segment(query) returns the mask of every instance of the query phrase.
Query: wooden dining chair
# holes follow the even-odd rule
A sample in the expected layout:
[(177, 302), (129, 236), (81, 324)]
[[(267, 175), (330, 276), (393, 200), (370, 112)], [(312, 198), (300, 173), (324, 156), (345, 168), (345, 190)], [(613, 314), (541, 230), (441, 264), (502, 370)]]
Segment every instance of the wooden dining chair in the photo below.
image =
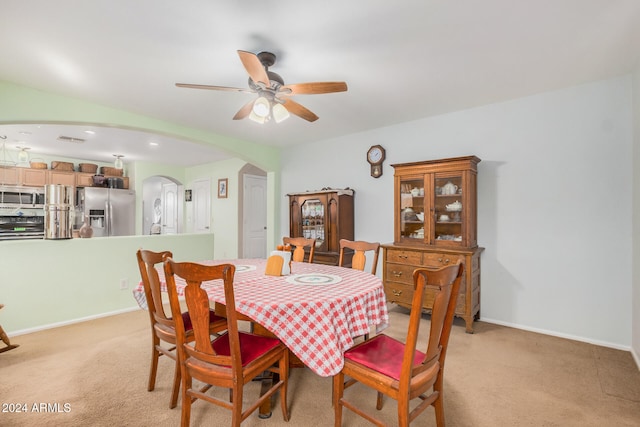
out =
[[(190, 424), (191, 405), (195, 400), (200, 399), (231, 410), (231, 426), (237, 426), (279, 390), (283, 419), (288, 422), (287, 395), (289, 350), (280, 340), (239, 331), (233, 284), (235, 265), (225, 264), (210, 266), (194, 263), (177, 263), (169, 258), (164, 262), (165, 276), (168, 284), (174, 282), (176, 276), (183, 278), (187, 283), (184, 293), (187, 307), (192, 321), (195, 340), (191, 342), (184, 342), (185, 332), (184, 325), (178, 315), (179, 300), (175, 286), (168, 286), (171, 308), (176, 318), (177, 344), (182, 362), (182, 388), (183, 392), (181, 426), (186, 427)], [(200, 287), (203, 281), (220, 280), (224, 282), (225, 306), (227, 321), (227, 332), (211, 341), (207, 326), (209, 300), (206, 291)], [(266, 391), (246, 409), (243, 411), (243, 389), (246, 384), (267, 371), (275, 373), (278, 377)], [(231, 390), (231, 402), (219, 399), (206, 393), (212, 386), (224, 387)], [(194, 379), (205, 385), (200, 388), (193, 386)]]
[[(175, 361), (175, 366), (173, 386), (170, 403), (170, 408), (176, 407), (180, 386), (181, 371), (177, 352), (175, 351), (176, 339), (175, 322), (172, 316), (166, 314), (161, 294), (161, 286), (158, 273), (155, 266), (163, 263), (163, 258), (172, 256), (171, 251), (157, 252), (139, 249), (137, 253), (137, 259), (146, 298), (150, 320), (152, 343), (152, 349), (151, 364), (148, 383), (148, 391), (154, 391), (159, 357), (165, 355)], [(212, 309), (209, 314), (209, 330), (211, 334), (216, 334), (226, 329), (226, 319), (215, 315)], [(188, 311), (180, 314), (187, 331), (188, 339), (192, 339), (193, 334)]]
[(305, 248), (309, 246), (309, 253), (308, 262), (312, 264), (316, 243), (316, 239), (313, 239), (301, 237), (283, 237), (283, 242), (286, 246), (288, 244), (294, 248), (292, 255), (292, 261), (299, 262), (304, 262), (305, 252)]
[[(398, 420), (394, 425), (406, 427), (430, 405), (434, 406), (437, 426), (442, 427), (445, 423), (443, 401), (443, 375), (446, 353), (464, 265), (459, 263), (436, 270), (416, 269), (413, 275), (415, 291), (413, 296), (406, 341), (402, 342), (383, 334), (378, 335), (371, 339), (355, 346), (345, 352), (343, 370), (333, 378), (333, 401), (335, 413), (335, 427), (342, 426), (342, 408), (347, 408), (376, 425), (381, 426), (385, 424), (344, 396), (345, 389), (358, 382), (378, 391), (377, 410), (381, 410), (384, 395), (391, 397), (397, 401)], [(427, 293), (434, 296), (426, 353), (416, 350), (424, 298)], [(410, 410), (410, 402), (417, 398), (422, 400)], [(345, 377), (349, 378), (345, 384)]]
[(342, 239), (339, 242), (340, 249), (339, 254), (339, 260), (338, 265), (343, 267), (344, 259), (345, 249), (350, 249), (354, 252), (351, 263), (351, 268), (357, 269), (363, 272), (366, 264), (366, 252), (371, 251), (373, 252), (373, 256), (371, 274), (375, 275), (377, 267), (380, 245), (378, 242), (354, 241)]

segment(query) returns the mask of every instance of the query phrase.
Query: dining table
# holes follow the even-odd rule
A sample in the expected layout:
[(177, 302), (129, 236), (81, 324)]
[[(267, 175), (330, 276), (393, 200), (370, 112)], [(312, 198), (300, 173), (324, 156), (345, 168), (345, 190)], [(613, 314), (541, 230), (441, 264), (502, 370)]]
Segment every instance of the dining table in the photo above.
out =
[[(389, 325), (389, 318), (382, 280), (377, 276), (364, 271), (343, 267), (312, 263), (292, 262), (290, 274), (282, 276), (265, 275), (267, 259), (225, 259), (197, 261), (204, 265), (235, 264), (234, 293), (237, 312), (247, 317), (279, 338), (300, 361), (316, 374), (325, 377), (333, 376), (342, 370), (344, 362), (343, 353), (354, 345), (355, 339), (369, 333), (372, 327), (378, 333)], [(201, 287), (207, 292), (210, 302), (225, 305), (224, 289), (221, 279), (202, 283)], [(147, 308), (142, 282), (132, 291), (140, 308)], [(177, 294), (183, 296), (186, 282), (176, 275)], [(162, 290), (166, 292), (166, 285), (161, 264), (158, 268)]]

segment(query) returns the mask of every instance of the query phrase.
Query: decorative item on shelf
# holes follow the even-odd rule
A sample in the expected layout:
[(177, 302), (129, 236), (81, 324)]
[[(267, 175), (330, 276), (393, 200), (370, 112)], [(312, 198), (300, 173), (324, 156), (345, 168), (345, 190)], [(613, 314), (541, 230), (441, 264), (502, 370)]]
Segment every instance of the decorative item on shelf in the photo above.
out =
[(442, 188), (442, 194), (445, 195), (454, 195), (456, 194), (458, 190), (458, 186), (449, 181)]
[(113, 176), (123, 176), (123, 169), (119, 169), (112, 167), (104, 167), (104, 166), (100, 168), (100, 171), (102, 175)]
[(122, 170), (123, 168), (123, 162), (121, 159), (125, 156), (117, 154), (113, 154), (114, 158), (115, 156), (116, 158), (114, 162), (114, 168)]
[(98, 167), (96, 164), (88, 163), (81, 163), (77, 166), (79, 167), (79, 172), (86, 173), (91, 173), (95, 174), (97, 171)]
[(89, 216), (87, 215), (82, 225), (79, 230), (79, 237), (82, 238), (91, 238), (93, 234), (93, 230), (90, 224), (89, 223)]
[(420, 191), (419, 188), (416, 187), (411, 190), (411, 195), (414, 197), (418, 197), (420, 195)]
[(408, 207), (402, 211), (403, 215), (404, 221), (416, 221), (419, 219), (418, 218), (415, 212), (412, 208)]
[(29, 162), (31, 170), (32, 169), (48, 169), (48, 167), (47, 163), (42, 160), (44, 159), (34, 158)]
[(51, 164), (51, 168), (52, 170), (63, 171), (68, 171), (73, 172), (74, 170), (74, 164), (69, 162), (56, 161), (52, 161)]
[(447, 211), (452, 212), (458, 212), (462, 210), (462, 205), (460, 201), (456, 200), (455, 202), (448, 204), (445, 207)]

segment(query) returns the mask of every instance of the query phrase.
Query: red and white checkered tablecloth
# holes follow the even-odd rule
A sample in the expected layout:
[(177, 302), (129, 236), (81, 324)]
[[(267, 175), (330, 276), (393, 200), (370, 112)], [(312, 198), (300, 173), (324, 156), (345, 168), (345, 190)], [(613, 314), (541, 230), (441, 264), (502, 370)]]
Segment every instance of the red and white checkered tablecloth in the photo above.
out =
[[(274, 334), (307, 366), (319, 375), (327, 377), (337, 374), (343, 368), (343, 353), (354, 345), (354, 338), (369, 333), (370, 326), (375, 326), (378, 332), (388, 326), (389, 321), (383, 285), (380, 278), (369, 273), (347, 268), (317, 264), (292, 262), (292, 269), (292, 276), (320, 274), (335, 279), (321, 284), (295, 282), (295, 277), (287, 276), (265, 276), (266, 259), (237, 259), (200, 262), (207, 265), (231, 263), (237, 266), (234, 278), (234, 288), (237, 311), (253, 319)], [(203, 283), (211, 301), (225, 304), (224, 291), (221, 280)], [(139, 305), (146, 310), (146, 301), (142, 284), (132, 291)], [(178, 295), (183, 295), (185, 282), (177, 278)], [(159, 268), (161, 281), (165, 282), (163, 271)]]

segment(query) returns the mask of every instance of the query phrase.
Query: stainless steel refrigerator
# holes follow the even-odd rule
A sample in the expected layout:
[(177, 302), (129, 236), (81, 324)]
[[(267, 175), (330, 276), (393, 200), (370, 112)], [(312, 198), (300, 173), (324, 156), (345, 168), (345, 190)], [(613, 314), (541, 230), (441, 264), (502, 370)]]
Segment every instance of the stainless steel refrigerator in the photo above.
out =
[(135, 217), (135, 190), (130, 190), (95, 187), (78, 188), (78, 207), (82, 214), (81, 222), (88, 217), (89, 223), (93, 230), (93, 237), (108, 236), (118, 236), (135, 235), (135, 229), (134, 225)]

